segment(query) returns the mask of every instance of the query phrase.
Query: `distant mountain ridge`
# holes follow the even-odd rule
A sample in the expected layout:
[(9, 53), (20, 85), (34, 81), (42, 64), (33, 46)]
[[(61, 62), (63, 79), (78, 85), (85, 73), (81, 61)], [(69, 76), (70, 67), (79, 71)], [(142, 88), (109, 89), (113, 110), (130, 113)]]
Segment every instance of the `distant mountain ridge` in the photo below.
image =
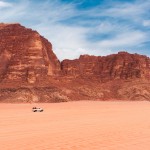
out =
[(59, 102), (63, 101), (87, 99), (88, 100), (150, 100), (150, 58), (146, 56), (137, 54), (130, 54), (126, 52), (118, 52), (120, 53), (106, 56), (99, 56), (81, 55), (78, 59), (72, 60), (64, 60), (60, 62), (52, 49), (52, 44), (37, 32), (24, 27), (17, 23), (9, 24), (0, 23), (0, 101), (3, 102)]

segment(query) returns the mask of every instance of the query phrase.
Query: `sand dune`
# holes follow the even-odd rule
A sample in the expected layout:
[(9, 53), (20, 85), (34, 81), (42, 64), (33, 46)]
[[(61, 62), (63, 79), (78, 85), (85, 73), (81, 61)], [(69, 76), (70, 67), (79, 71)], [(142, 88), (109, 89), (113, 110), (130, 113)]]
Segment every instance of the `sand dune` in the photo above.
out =
[[(49, 104), (0, 104), (0, 149), (5, 150), (149, 150), (150, 146), (150, 102), (106, 102), (84, 101), (78, 102), (73, 102)], [(44, 112), (40, 113), (33, 113), (30, 109), (34, 106), (39, 106), (44, 108)]]

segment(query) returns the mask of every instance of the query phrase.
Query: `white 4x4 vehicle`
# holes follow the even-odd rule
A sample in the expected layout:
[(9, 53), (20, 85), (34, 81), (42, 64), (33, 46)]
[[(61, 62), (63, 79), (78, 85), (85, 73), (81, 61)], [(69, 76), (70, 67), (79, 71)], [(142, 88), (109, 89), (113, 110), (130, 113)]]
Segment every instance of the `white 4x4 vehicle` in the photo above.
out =
[(34, 112), (43, 112), (43, 109), (41, 108), (33, 107), (32, 110)]

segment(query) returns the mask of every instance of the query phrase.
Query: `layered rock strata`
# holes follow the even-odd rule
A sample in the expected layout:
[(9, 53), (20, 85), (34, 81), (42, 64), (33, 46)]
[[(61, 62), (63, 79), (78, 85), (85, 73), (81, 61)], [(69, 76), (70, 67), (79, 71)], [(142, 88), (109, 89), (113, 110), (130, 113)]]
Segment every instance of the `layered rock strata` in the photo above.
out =
[(97, 56), (81, 55), (79, 59), (73, 60), (66, 60), (62, 61), (61, 65), (62, 69), (64, 75), (68, 76), (77, 77), (96, 77), (100, 79), (101, 81), (105, 81), (117, 79), (132, 79), (139, 78), (146, 79), (150, 79), (150, 59), (147, 57), (142, 55), (134, 54), (130, 54), (126, 52), (119, 52), (118, 54), (108, 55), (110, 56), (106, 56), (100, 57), (102, 56)]
[(79, 59), (71, 60), (64, 60), (60, 63), (53, 51), (51, 43), (35, 31), (24, 27), (17, 23), (13, 24), (5, 24), (1, 23), (0, 26), (0, 102), (45, 102), (62, 102), (72, 100), (150, 100), (150, 58), (146, 56), (135, 54), (130, 54), (126, 52), (118, 52), (120, 53), (106, 56), (97, 56), (81, 55)]
[(55, 55), (52, 50), (52, 45), (46, 39), (41, 36), (35, 31), (28, 29), (24, 27), (19, 24), (0, 24), (0, 81), (10, 81), (8, 82), (14, 81), (34, 83), (35, 82), (41, 77), (57, 75), (60, 73), (60, 63), (56, 56)]

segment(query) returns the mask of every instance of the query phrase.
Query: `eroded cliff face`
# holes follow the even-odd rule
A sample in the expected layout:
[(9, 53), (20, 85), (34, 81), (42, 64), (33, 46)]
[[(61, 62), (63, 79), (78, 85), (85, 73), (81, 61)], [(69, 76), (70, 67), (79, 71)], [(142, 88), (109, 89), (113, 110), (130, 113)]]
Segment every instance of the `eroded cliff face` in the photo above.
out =
[(116, 79), (134, 79), (139, 78), (146, 79), (150, 79), (150, 60), (148, 57), (136, 54), (130, 54), (126, 52), (120, 52), (117, 54), (115, 54), (107, 56), (99, 57), (101, 56), (95, 56), (83, 55), (79, 57), (81, 58), (74, 60), (66, 60), (62, 61), (61, 65), (62, 69), (64, 75), (68, 76), (77, 77), (93, 77), (97, 78), (101, 81), (103, 82)]
[[(114, 54), (107, 56), (95, 56), (83, 55), (78, 58), (80, 59), (72, 60), (66, 60), (62, 61), (61, 65), (64, 76), (69, 79), (66, 82), (68, 89), (71, 89), (70, 95), (71, 99), (77, 99), (100, 100), (150, 100), (150, 58), (142, 55), (134, 54), (130, 54), (126, 52), (119, 52), (118, 54)], [(72, 83), (72, 87), (68, 86)]]
[(150, 100), (150, 58), (142, 55), (134, 54), (130, 54), (126, 52), (120, 52), (117, 54), (106, 56), (95, 56), (83, 55), (78, 58), (80, 59), (70, 60), (65, 60), (60, 63), (56, 56), (53, 52), (51, 43), (35, 31), (26, 28), (18, 24), (0, 24), (0, 102), (61, 102), (73, 100)]
[(34, 83), (40, 79), (40, 78), (44, 78), (48, 76), (52, 76), (57, 75), (60, 73), (60, 63), (56, 56), (55, 55), (52, 50), (52, 45), (46, 39), (41, 36), (35, 31), (28, 29), (24, 27), (19, 24), (0, 24), (0, 82), (12, 82), (10, 81), (23, 82)]

